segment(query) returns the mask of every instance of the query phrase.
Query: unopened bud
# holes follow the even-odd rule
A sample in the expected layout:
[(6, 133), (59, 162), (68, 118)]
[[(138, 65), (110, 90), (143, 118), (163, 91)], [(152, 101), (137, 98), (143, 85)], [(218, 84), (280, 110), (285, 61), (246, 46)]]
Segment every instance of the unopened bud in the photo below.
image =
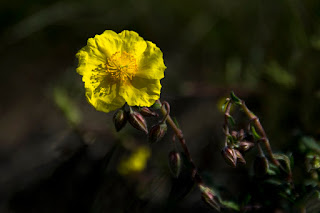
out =
[(238, 136), (238, 132), (236, 131), (232, 131), (231, 133), (231, 137), (232, 136), (234, 140), (237, 140)]
[(320, 156), (318, 155), (314, 155), (314, 156), (311, 161), (311, 165), (313, 169), (319, 169), (320, 167)]
[(171, 151), (169, 154), (169, 167), (172, 174), (176, 179), (179, 175), (181, 170), (181, 158), (179, 153), (175, 151)]
[(160, 116), (155, 112), (151, 111), (148, 107), (143, 107), (140, 109), (140, 113), (144, 116), (149, 117), (151, 116), (156, 117)]
[(150, 130), (149, 133), (149, 137), (148, 139), (150, 143), (154, 143), (160, 141), (166, 133), (167, 131), (167, 124), (165, 123), (161, 123), (163, 124), (158, 124), (153, 126)]
[(264, 156), (256, 156), (255, 160), (254, 161), (254, 171), (257, 176), (261, 176), (260, 177), (265, 175), (265, 173), (266, 175), (269, 167), (269, 164), (267, 158)]
[(237, 163), (247, 164), (246, 163), (246, 161), (243, 156), (240, 152), (241, 151), (235, 150), (234, 151), (237, 157)]
[(251, 142), (245, 141), (241, 141), (239, 144), (239, 148), (238, 148), (241, 152), (245, 152), (249, 150), (253, 147), (254, 147), (255, 144)]
[(311, 153), (306, 156), (306, 166), (309, 173), (312, 170), (318, 170), (320, 167), (320, 156), (316, 154), (312, 153)]
[(129, 123), (135, 128), (146, 133), (147, 135), (148, 133), (147, 125), (146, 121), (143, 116), (139, 113), (135, 111), (131, 111), (129, 115)]
[(245, 133), (243, 129), (241, 129), (238, 133), (238, 140), (241, 141), (244, 139), (245, 135)]
[(216, 211), (220, 211), (220, 206), (219, 201), (217, 197), (211, 188), (208, 187), (202, 184), (200, 184), (199, 187), (202, 193), (202, 195), (201, 196), (203, 201), (212, 208), (218, 210)]
[(127, 113), (122, 109), (120, 109), (114, 114), (113, 119), (114, 125), (116, 129), (117, 132), (121, 130), (126, 124), (128, 119)]
[(235, 149), (232, 149), (227, 146), (222, 149), (222, 155), (226, 163), (233, 167), (236, 167), (237, 163), (237, 156), (234, 150)]

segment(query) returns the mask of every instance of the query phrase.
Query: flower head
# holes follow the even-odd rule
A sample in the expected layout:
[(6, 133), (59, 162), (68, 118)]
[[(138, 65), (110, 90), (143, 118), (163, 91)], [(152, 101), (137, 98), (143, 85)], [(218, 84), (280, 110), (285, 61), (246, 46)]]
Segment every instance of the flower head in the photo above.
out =
[(125, 30), (118, 34), (110, 30), (106, 30), (103, 34), (88, 39), (87, 46), (83, 47), (76, 55), (79, 61), (77, 72), (84, 77), (82, 79), (85, 85), (87, 99), (97, 110), (107, 112), (114, 110), (121, 107), (127, 102), (129, 106), (143, 106), (150, 107), (160, 96), (161, 85), (160, 81), (164, 76), (164, 71), (166, 67), (163, 60), (163, 55), (160, 49), (152, 42), (146, 41), (135, 32)]

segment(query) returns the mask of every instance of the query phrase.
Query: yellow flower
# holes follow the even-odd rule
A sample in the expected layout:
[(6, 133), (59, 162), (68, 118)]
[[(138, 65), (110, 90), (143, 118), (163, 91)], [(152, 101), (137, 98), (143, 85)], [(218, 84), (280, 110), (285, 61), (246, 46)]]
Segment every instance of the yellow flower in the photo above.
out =
[(143, 106), (150, 107), (160, 96), (160, 92), (161, 88), (160, 79), (164, 78), (164, 71), (166, 67), (163, 60), (163, 55), (160, 49), (152, 42), (146, 41), (135, 32), (125, 30), (118, 34), (111, 30), (107, 30), (103, 33), (87, 40), (87, 46), (83, 47), (76, 55), (79, 61), (77, 72), (84, 77), (82, 79), (85, 85), (87, 99), (97, 110), (107, 112), (114, 110), (123, 106), (126, 102), (130, 106)]
[(147, 147), (146, 146), (142, 146), (138, 148), (127, 158), (122, 160), (118, 166), (118, 172), (123, 175), (126, 175), (131, 173), (140, 172), (144, 170), (147, 165), (147, 162), (151, 154), (151, 150)]

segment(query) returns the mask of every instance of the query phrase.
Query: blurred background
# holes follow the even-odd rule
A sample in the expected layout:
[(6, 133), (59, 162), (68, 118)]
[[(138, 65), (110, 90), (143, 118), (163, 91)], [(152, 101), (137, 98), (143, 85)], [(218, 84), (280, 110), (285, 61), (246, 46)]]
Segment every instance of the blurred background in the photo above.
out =
[[(252, 164), (249, 155), (247, 166), (234, 169), (225, 164), (219, 153), (223, 146), (223, 114), (219, 107), (232, 90), (247, 103), (248, 107), (258, 115), (275, 151), (289, 152), (295, 150), (298, 145), (298, 138), (306, 135), (319, 139), (320, 133), (320, 2), (316, 0), (301, 1), (293, 0), (274, 1), (250, 0), (210, 0), (186, 1), (168, 0), (156, 1), (142, 0), (42, 1), (2, 0), (0, 11), (0, 65), (1, 69), (0, 140), (0, 212), (156, 212), (195, 212), (211, 212), (212, 210), (202, 203), (199, 189), (193, 188), (187, 174), (176, 180), (170, 176), (167, 160), (168, 154), (174, 147), (171, 139), (172, 131), (160, 142), (153, 145), (148, 144), (146, 136), (127, 125), (120, 133), (116, 133), (112, 121), (113, 113), (98, 112), (86, 102), (81, 76), (76, 73), (77, 61), (74, 54), (86, 44), (87, 39), (110, 29), (119, 33), (125, 29), (137, 31), (144, 39), (152, 41), (162, 50), (167, 68), (162, 84), (161, 99), (169, 102), (183, 132), (196, 164), (207, 181), (224, 192), (226, 197), (237, 201), (247, 190), (246, 173), (251, 171)], [(138, 150), (144, 150), (142, 162), (146, 167), (138, 171), (121, 168)], [(150, 119), (150, 125), (158, 119)]]

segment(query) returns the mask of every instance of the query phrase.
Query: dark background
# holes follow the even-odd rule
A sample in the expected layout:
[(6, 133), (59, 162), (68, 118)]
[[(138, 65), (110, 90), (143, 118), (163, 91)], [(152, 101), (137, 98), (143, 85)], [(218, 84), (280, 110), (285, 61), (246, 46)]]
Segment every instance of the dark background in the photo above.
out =
[[(0, 212), (129, 212), (212, 211), (201, 202), (199, 189), (195, 188), (183, 199), (179, 199), (184, 193), (181, 188), (188, 189), (188, 178), (178, 181), (171, 178), (167, 166), (167, 154), (172, 150), (171, 131), (163, 141), (151, 146), (147, 145), (147, 137), (128, 126), (119, 133), (115, 132), (112, 122), (112, 113), (107, 114), (95, 111), (85, 100), (83, 84), (75, 70), (77, 65), (76, 52), (86, 44), (87, 39), (108, 29), (120, 32), (125, 29), (137, 31), (144, 39), (154, 42), (163, 51), (166, 69), (161, 98), (170, 102), (173, 115), (177, 117), (195, 161), (204, 176), (215, 186), (228, 192), (226, 196), (237, 200), (246, 190), (244, 177), (252, 165), (248, 155), (248, 166), (233, 170), (222, 161), (220, 151), (223, 146), (223, 115), (218, 107), (231, 90), (246, 101), (248, 105), (260, 118), (275, 151), (291, 151), (297, 146), (294, 139), (298, 135), (319, 136), (320, 62), (320, 2), (316, 0), (301, 1), (295, 0), (268, 1), (256, 0), (212, 0), (182, 1), (170, 0), (154, 1), (144, 0), (92, 1), (42, 1), (38, 0), (22, 1), (12, 1), (2, 0), (0, 10), (0, 62), (1, 76), (0, 93), (1, 97), (0, 112)], [(152, 150), (147, 169), (137, 174), (122, 177), (116, 170), (120, 160), (142, 145), (150, 146)], [(171, 186), (182, 185), (176, 193)]]

